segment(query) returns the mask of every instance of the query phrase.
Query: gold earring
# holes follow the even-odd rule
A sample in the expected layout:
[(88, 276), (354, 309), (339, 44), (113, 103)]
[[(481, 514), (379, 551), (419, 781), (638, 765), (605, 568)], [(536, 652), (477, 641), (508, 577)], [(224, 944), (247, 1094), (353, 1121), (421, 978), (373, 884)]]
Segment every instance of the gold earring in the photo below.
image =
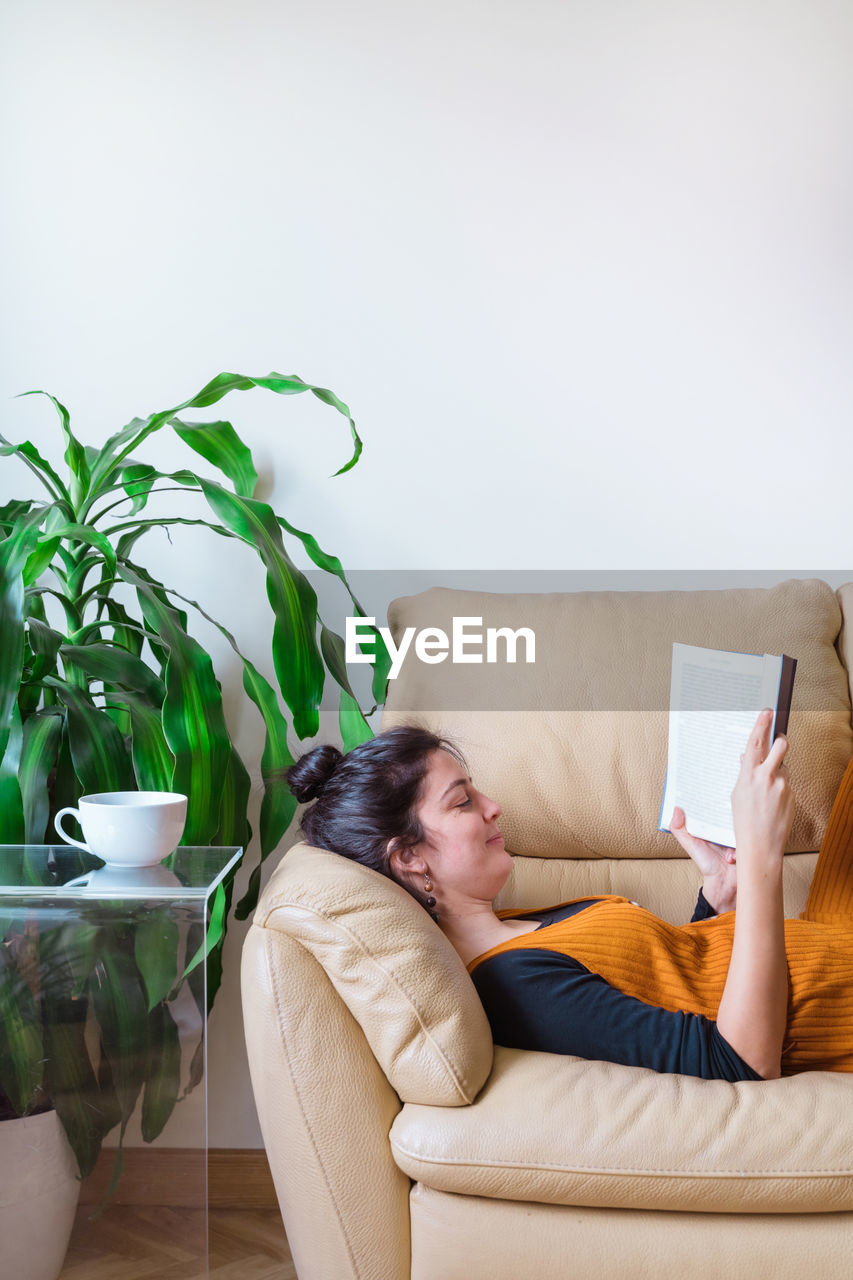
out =
[(424, 874), (424, 890), (427, 895), (426, 904), (429, 909), (435, 908), (436, 900), (434, 896), (432, 896), (433, 884), (429, 873), (427, 870)]

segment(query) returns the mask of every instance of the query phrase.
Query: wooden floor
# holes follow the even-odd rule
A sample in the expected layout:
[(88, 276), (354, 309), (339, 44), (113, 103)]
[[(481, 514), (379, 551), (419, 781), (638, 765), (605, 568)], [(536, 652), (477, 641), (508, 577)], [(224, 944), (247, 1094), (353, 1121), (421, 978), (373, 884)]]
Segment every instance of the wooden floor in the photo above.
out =
[[(204, 1218), (202, 1210), (144, 1205), (113, 1205), (97, 1221), (91, 1221), (92, 1205), (81, 1205), (60, 1280), (204, 1280)], [(226, 1209), (210, 1209), (210, 1276), (215, 1280), (297, 1280), (278, 1209)]]

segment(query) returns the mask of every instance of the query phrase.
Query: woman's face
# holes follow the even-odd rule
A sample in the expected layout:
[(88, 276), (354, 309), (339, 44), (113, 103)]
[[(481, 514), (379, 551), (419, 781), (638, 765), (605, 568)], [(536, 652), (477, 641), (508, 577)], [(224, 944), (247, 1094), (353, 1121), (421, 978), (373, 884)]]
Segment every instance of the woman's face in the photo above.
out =
[(414, 849), (429, 869), (440, 902), (472, 900), (491, 902), (505, 883), (513, 863), (495, 823), (501, 812), (500, 806), (475, 788), (463, 767), (445, 750), (436, 750), (431, 757), (418, 814), (425, 832), (425, 840)]

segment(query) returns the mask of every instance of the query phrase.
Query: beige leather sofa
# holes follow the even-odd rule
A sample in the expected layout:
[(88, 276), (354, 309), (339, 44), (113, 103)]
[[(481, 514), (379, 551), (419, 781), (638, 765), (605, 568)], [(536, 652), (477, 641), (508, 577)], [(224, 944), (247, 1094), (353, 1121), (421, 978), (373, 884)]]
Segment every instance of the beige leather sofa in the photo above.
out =
[[(839, 1280), (853, 1274), (853, 1076), (814, 1072), (770, 1082), (732, 1084), (494, 1046), (473, 984), (438, 927), (401, 888), (368, 870), (301, 843), (287, 853), (266, 888), (245, 945), (243, 968), (245, 1021), (254, 1092), (286, 1228), (300, 1280), (580, 1280), (595, 1277), (771, 1277), (775, 1280)], [(390, 689), (383, 727), (414, 717), (458, 739), (477, 784), (504, 806), (500, 825), (517, 860), (500, 905), (539, 906), (599, 892), (622, 893), (674, 922), (689, 920), (700, 881), (672, 837), (657, 831), (665, 759), (671, 641), (759, 652), (787, 652), (799, 660), (790, 727), (788, 766), (799, 804), (785, 869), (787, 914), (800, 912), (834, 791), (853, 749), (849, 672), (853, 655), (853, 590), (812, 580), (787, 582), (768, 590), (516, 596), (435, 590), (394, 602), (389, 618), (396, 637), (406, 625), (450, 627), (451, 616), (483, 617), (483, 626), (530, 626), (536, 634), (536, 663), (466, 667), (409, 660)]]

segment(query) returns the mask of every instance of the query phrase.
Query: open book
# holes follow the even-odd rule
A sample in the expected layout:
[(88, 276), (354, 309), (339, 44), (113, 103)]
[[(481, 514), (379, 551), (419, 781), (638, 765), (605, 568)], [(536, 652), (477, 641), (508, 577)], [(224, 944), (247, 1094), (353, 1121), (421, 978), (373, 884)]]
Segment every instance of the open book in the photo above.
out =
[(773, 738), (786, 731), (797, 660), (787, 657), (715, 650), (674, 643), (670, 699), (668, 765), (658, 829), (669, 831), (674, 808), (679, 805), (685, 812), (687, 830), (694, 835), (732, 848), (735, 843), (730, 795), (738, 776), (741, 757), (759, 712), (766, 707), (774, 708)]

